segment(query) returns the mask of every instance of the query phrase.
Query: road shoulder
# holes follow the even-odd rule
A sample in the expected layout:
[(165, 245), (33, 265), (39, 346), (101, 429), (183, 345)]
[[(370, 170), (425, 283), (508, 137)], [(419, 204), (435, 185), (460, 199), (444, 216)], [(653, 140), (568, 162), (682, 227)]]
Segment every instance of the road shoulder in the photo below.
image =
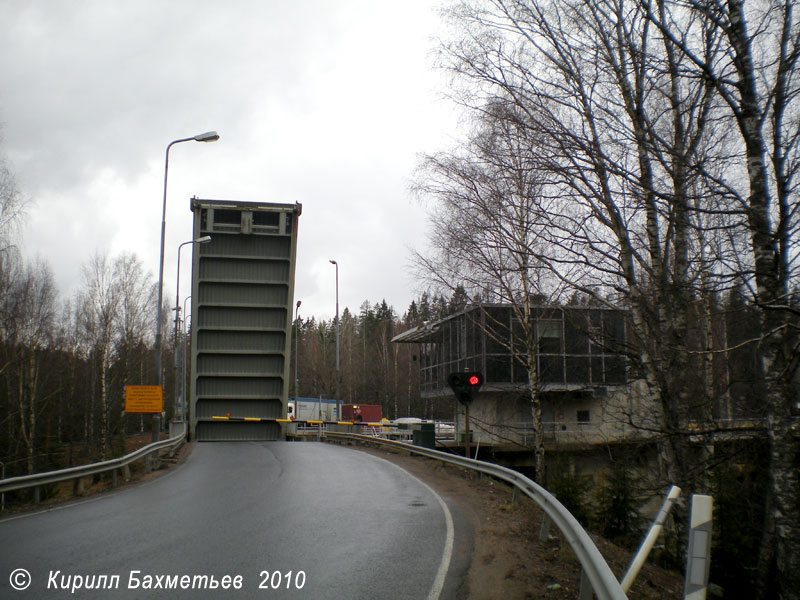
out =
[[(459, 529), (472, 531), (471, 539), (456, 540), (454, 557), (459, 559), (461, 572), (454, 597), (469, 600), (503, 598), (509, 600), (539, 598), (572, 600), (579, 597), (580, 565), (572, 550), (554, 526), (547, 540), (540, 541), (542, 511), (532, 500), (520, 494), (515, 498), (511, 487), (504, 483), (468, 470), (397, 450), (360, 446), (361, 450), (392, 461), (437, 490), (458, 513), (463, 520)], [(631, 597), (647, 600), (682, 599), (682, 576), (647, 563), (631, 590)], [(630, 562), (632, 553), (600, 538), (597, 546), (616, 574), (622, 574)]]

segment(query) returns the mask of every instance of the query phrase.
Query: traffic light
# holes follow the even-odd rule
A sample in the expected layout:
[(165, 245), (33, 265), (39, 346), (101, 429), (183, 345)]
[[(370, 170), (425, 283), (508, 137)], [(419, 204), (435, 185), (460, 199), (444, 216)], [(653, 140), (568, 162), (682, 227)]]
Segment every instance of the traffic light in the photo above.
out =
[(458, 401), (464, 405), (469, 405), (474, 398), (474, 394), (479, 390), (483, 382), (483, 375), (478, 372), (457, 372), (449, 375), (448, 379), (448, 383), (452, 389)]

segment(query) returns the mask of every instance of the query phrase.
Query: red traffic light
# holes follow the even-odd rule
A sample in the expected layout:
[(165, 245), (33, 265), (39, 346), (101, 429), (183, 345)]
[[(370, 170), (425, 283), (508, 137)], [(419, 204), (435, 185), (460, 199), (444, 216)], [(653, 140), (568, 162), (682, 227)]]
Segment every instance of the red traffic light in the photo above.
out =
[(468, 405), (473, 401), (475, 393), (477, 393), (483, 382), (483, 375), (478, 372), (458, 372), (449, 374), (448, 383), (452, 389), (458, 401), (464, 405)]

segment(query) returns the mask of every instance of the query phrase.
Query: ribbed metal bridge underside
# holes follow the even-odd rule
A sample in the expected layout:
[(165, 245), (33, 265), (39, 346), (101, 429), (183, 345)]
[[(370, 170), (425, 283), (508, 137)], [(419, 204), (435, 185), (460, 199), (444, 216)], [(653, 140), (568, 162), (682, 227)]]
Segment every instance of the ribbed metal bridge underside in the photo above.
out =
[[(298, 205), (266, 204), (193, 199), (195, 239), (208, 235), (212, 242), (196, 246), (193, 258), (192, 327), (192, 393), (194, 434), (197, 441), (224, 441), (275, 440), (283, 438), (281, 425), (271, 420), (285, 418), (287, 411), (288, 377), (296, 236)], [(214, 420), (220, 417), (230, 417), (227, 421)]]
[(260, 422), (239, 422), (235, 421), (211, 422), (202, 421), (197, 423), (196, 432), (196, 439), (200, 441), (270, 441), (282, 439), (282, 432), (280, 424), (273, 422), (268, 423)]

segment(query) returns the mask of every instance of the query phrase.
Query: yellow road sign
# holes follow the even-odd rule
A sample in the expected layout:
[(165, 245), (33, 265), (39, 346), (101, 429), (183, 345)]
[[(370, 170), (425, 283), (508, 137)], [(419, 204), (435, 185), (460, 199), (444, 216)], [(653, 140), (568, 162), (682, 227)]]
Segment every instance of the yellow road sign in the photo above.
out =
[(161, 413), (163, 409), (163, 390), (162, 386), (146, 385), (125, 386), (125, 413)]

